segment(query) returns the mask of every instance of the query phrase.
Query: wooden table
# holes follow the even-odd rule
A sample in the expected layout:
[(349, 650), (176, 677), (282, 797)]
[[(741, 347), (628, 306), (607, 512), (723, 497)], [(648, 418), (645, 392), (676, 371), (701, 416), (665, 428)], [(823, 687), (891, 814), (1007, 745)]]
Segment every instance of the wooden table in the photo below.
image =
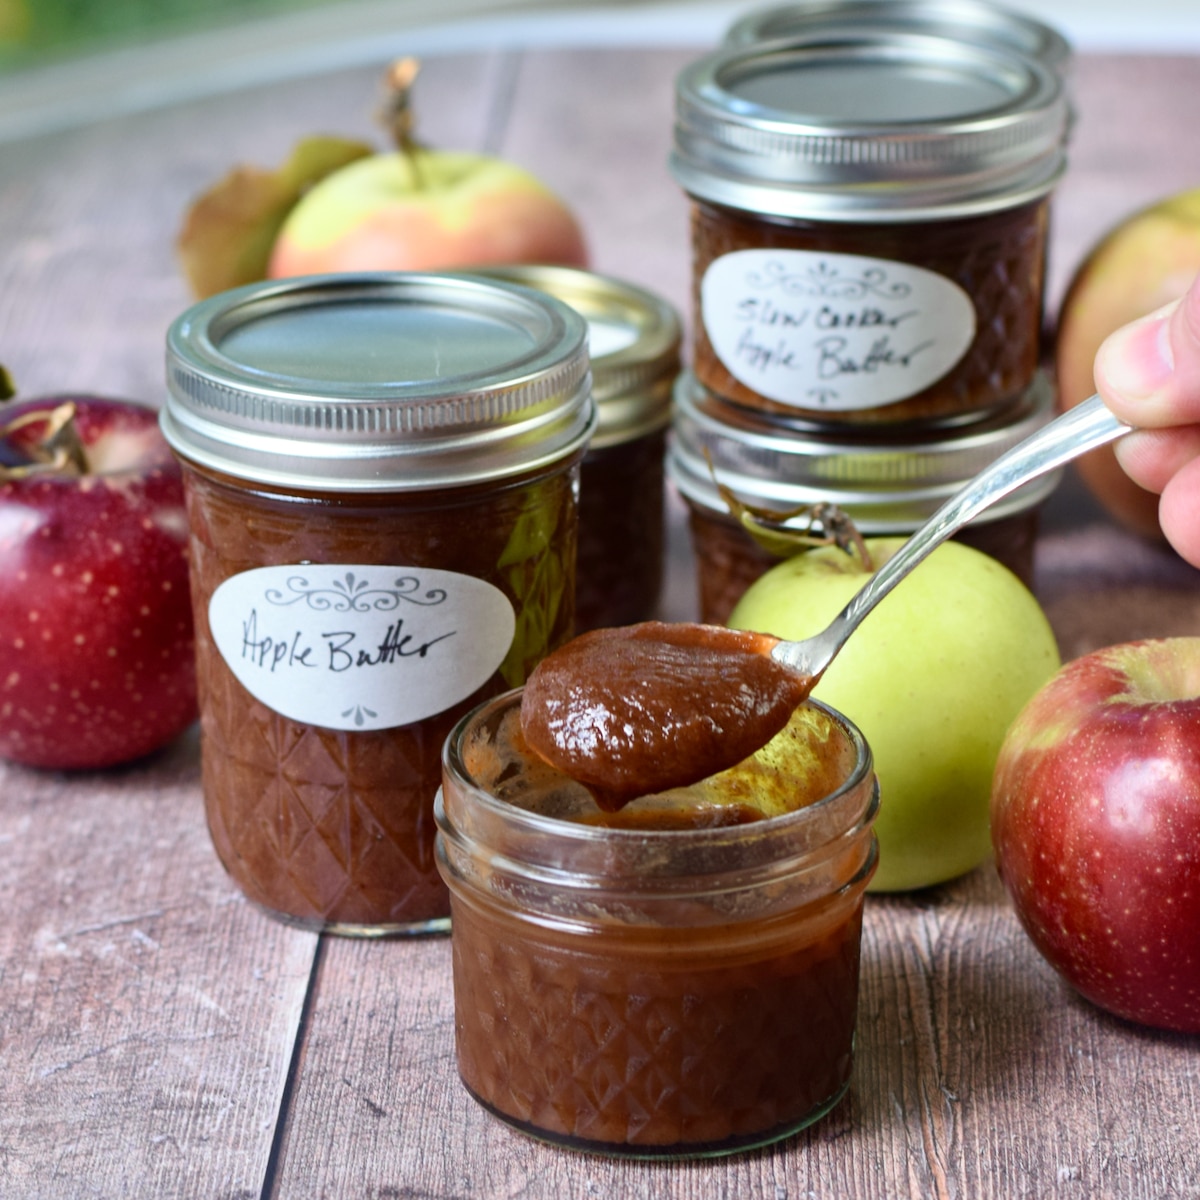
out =
[[(373, 943), (316, 936), (274, 923), (248, 906), (214, 859), (203, 819), (194, 735), (122, 771), (65, 776), (0, 765), (0, 1185), (2, 1197), (418, 1197), (629, 1198), (1156, 1197), (1200, 1196), (1200, 1040), (1138, 1029), (1100, 1013), (1065, 989), (1023, 936), (989, 864), (947, 887), (867, 903), (857, 1066), (849, 1099), (815, 1128), (772, 1150), (707, 1163), (636, 1165), (551, 1150), (511, 1132), (474, 1105), (455, 1077), (448, 940), (439, 938)], [(164, 329), (188, 301), (171, 245), (186, 200), (238, 159), (274, 164), (299, 135), (321, 129), (369, 137), (381, 65), (221, 97), (0, 147), (0, 353), (27, 394), (80, 387), (160, 400)], [(500, 151), (542, 173), (578, 207), (591, 237), (595, 267), (654, 288), (683, 307), (689, 271), (684, 203), (666, 170), (674, 76), (694, 49), (557, 50), (429, 59), (419, 90), (419, 116), (428, 141)], [(1083, 57), (1075, 74), (1079, 115), (1071, 170), (1055, 205), (1051, 301), (1088, 242), (1123, 213), (1200, 178), (1200, 62), (1187, 58)], [(1037, 585), (1067, 655), (1132, 636), (1200, 632), (1198, 575), (1167, 551), (1117, 531), (1070, 481), (1049, 506)], [(695, 614), (692, 565), (678, 509), (673, 508), (667, 616)]]

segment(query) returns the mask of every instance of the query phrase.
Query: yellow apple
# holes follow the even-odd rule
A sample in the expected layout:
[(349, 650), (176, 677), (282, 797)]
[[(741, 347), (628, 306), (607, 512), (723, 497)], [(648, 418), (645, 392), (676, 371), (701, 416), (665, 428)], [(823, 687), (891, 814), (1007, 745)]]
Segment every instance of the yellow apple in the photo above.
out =
[(344, 166), (314, 185), (288, 214), (275, 241), (267, 270), (270, 277), (358, 270), (442, 270), (503, 263), (545, 263), (586, 266), (587, 254), (580, 226), (564, 202), (527, 170), (505, 160), (474, 153), (423, 148), (372, 155)]
[[(1093, 363), (1102, 341), (1118, 328), (1182, 296), (1200, 269), (1200, 190), (1185, 191), (1130, 216), (1103, 237), (1084, 259), (1069, 285), (1060, 312), (1055, 341), (1055, 361), (1061, 408), (1068, 409), (1094, 393)], [(1121, 470), (1109, 446), (1077, 459), (1076, 468), (1103, 508), (1124, 525), (1148, 538), (1162, 538), (1157, 515), (1158, 497), (1134, 484)]]
[[(887, 596), (850, 638), (812, 693), (858, 724), (872, 750), (882, 795), (876, 830), (880, 847), (879, 868), (870, 886), (873, 891), (909, 890), (949, 880), (977, 866), (990, 854), (989, 803), (993, 771), (1008, 725), (1061, 663), (1053, 633), (1037, 600), (1012, 572), (985, 554), (956, 542), (943, 543)], [(859, 590), (868, 575), (860, 558), (832, 546), (808, 551), (777, 564), (748, 589), (731, 614), (729, 625), (794, 640), (820, 632)], [(904, 541), (899, 538), (870, 538), (866, 544), (874, 565), (881, 565)]]

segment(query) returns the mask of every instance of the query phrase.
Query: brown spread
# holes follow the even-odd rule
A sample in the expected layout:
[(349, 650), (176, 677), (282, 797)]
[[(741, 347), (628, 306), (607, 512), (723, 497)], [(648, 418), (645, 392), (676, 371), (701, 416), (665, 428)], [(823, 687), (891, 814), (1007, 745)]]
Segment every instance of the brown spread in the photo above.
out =
[[(308, 926), (385, 931), (445, 917), (449, 900), (434, 863), (433, 798), (440, 780), (441, 747), (452, 726), (474, 703), (520, 683), (535, 661), (570, 635), (575, 508), (570, 471), (512, 485), (405, 494), (279, 494), (238, 481), (225, 481), (188, 466), (186, 470), (191, 531), (192, 581), (202, 719), (204, 792), (209, 826), (219, 858), (249, 898), (277, 915)], [(508, 595), (519, 615), (511, 657), (483, 687), (451, 708), (410, 725), (365, 732), (330, 729), (289, 719), (256, 699), (241, 685), (217, 649), (208, 620), (208, 602), (219, 585), (237, 573), (266, 565), (304, 562), (436, 566), (487, 581)]]
[(522, 706), (522, 728), (530, 747), (565, 774), (591, 788), (603, 808), (617, 808), (633, 797), (695, 782), (736, 764), (767, 743), (787, 722), (794, 709), (806, 698), (813, 684), (769, 657), (777, 638), (712, 626), (648, 622), (634, 626), (593, 631), (572, 640), (537, 666), (526, 685)]

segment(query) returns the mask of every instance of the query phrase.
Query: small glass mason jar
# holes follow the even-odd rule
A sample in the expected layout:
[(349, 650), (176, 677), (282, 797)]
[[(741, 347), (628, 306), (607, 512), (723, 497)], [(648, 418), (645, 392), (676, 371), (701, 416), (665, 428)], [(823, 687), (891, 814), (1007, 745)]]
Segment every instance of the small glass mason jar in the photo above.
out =
[(873, 827), (879, 797), (869, 749), (857, 729), (839, 714), (812, 700), (795, 711), (790, 724), (753, 758), (686, 790), (637, 799), (618, 814), (601, 815), (584, 789), (530, 760), (519, 734), (520, 692), (486, 703), (458, 724), (446, 746), (443, 787), (437, 803), (439, 861), (451, 891), (457, 1062), (462, 1082), (483, 1106), (513, 1127), (548, 1142), (604, 1154), (642, 1158), (708, 1156), (764, 1145), (792, 1134), (831, 1110), (848, 1088), (853, 1057), (863, 896), (878, 857)]
[[(754, 413), (715, 397), (686, 372), (676, 386), (674, 424), (667, 464), (668, 477), (686, 504), (697, 573), (700, 620), (723, 625), (746, 588), (780, 560), (754, 539), (730, 509), (722, 487), (744, 505), (765, 516), (771, 528), (801, 534), (808, 528), (814, 506), (831, 503), (842, 510), (864, 536), (909, 536), (973, 476), (1001, 454), (1037, 430), (1054, 416), (1054, 392), (1041, 372), (1012, 410), (968, 426), (938, 430), (904, 441), (895, 436), (857, 437), (855, 441), (817, 434), (771, 414)], [(1057, 470), (1024, 485), (963, 528), (954, 538), (994, 557), (1032, 588), (1035, 547), (1042, 507), (1062, 479)]]
[(208, 823), (217, 854), (246, 897), (274, 916), (308, 928), (371, 936), (446, 929), (449, 899), (434, 862), (433, 798), (439, 784), (441, 744), (456, 721), (483, 698), (520, 684), (537, 661), (572, 635), (578, 470), (594, 422), (583, 320), (556, 300), (494, 281), (433, 275), (376, 274), (317, 277), (254, 285), (215, 296), (189, 309), (170, 327), (164, 433), (184, 466), (202, 734), (202, 779)]
[(582, 465), (576, 589), (576, 631), (647, 621), (656, 614), (662, 588), (664, 564), (664, 457), (673, 383), (680, 369), (681, 322), (673, 307), (662, 298), (625, 281), (575, 268), (539, 265), (490, 267), (479, 273), (539, 289), (571, 305), (586, 319), (598, 423)]
[(727, 45), (686, 67), (677, 78), (672, 173), (691, 199), (693, 370), (700, 382), (723, 399), (759, 411), (785, 414), (814, 428), (953, 425), (1011, 407), (1032, 381), (1040, 353), (1049, 195), (1064, 168), (1068, 115), (1062, 80), (1054, 69), (1010, 49), (868, 25), (822, 29), (780, 40)]

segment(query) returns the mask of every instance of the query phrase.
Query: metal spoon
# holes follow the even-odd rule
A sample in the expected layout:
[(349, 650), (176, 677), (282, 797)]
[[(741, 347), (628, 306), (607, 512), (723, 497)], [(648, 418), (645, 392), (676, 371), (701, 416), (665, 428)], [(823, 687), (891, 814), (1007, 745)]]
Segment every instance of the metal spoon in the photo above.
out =
[(1129, 432), (1133, 428), (1117, 419), (1096, 395), (1068, 411), (1002, 455), (941, 506), (867, 582), (823, 632), (801, 641), (780, 641), (771, 649), (771, 657), (815, 683), (863, 619), (930, 552), (985, 509), (1029, 481)]

